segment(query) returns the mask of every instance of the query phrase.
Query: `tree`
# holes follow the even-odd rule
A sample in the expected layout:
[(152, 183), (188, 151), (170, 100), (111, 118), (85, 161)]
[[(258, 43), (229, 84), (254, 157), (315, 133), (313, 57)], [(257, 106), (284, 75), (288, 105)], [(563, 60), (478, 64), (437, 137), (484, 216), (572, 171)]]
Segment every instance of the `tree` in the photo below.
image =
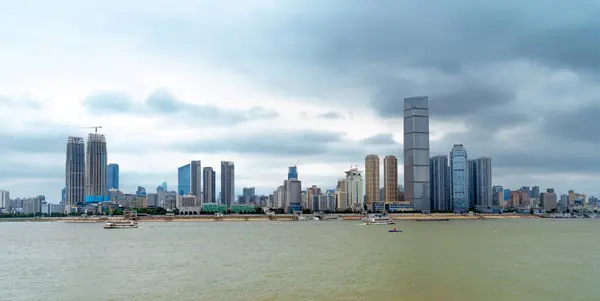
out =
[(530, 208), (530, 215), (533, 215), (534, 213), (534, 209), (532, 208)]

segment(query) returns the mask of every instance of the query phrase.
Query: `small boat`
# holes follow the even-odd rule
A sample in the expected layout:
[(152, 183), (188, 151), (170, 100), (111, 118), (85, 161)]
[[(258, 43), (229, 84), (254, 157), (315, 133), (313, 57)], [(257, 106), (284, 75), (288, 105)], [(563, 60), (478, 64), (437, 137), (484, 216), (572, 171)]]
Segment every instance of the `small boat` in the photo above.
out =
[(451, 220), (448, 218), (419, 218), (421, 219), (416, 219), (416, 221), (429, 221), (434, 222), (447, 221)]
[(389, 233), (393, 233), (402, 232), (401, 230), (398, 230), (395, 228), (391, 230), (388, 230)]

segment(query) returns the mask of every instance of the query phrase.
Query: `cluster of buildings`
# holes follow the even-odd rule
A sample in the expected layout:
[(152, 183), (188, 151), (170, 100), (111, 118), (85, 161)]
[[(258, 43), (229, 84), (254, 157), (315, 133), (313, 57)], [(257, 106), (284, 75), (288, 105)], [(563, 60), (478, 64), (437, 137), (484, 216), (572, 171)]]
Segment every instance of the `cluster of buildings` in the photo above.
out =
[(430, 156), (429, 127), (429, 109), (427, 97), (404, 98), (404, 185), (398, 183), (398, 159), (392, 155), (383, 157), (383, 167), (378, 155), (372, 154), (365, 156), (365, 174), (356, 166), (351, 167), (338, 181), (334, 189), (325, 189), (312, 185), (303, 190), (296, 165), (289, 166), (286, 180), (269, 195), (257, 195), (254, 187), (243, 187), (241, 196), (235, 196), (235, 164), (230, 161), (221, 161), (220, 172), (220, 190), (216, 186), (216, 171), (210, 166), (202, 167), (201, 160), (195, 160), (178, 168), (177, 190), (169, 190), (166, 181), (157, 186), (155, 192), (148, 192), (140, 185), (135, 193), (124, 193), (119, 188), (119, 165), (114, 163), (108, 164), (106, 136), (97, 132), (88, 134), (87, 141), (82, 137), (68, 137), (66, 150), (65, 183), (60, 204), (48, 204), (43, 196), (11, 199), (8, 191), (0, 191), (0, 212), (35, 214), (39, 213), (106, 212), (116, 207), (137, 208), (161, 208), (186, 214), (197, 214), (201, 212), (217, 212), (230, 210), (234, 212), (253, 211), (257, 206), (291, 213), (300, 210), (349, 212), (372, 211), (395, 211), (450, 212), (462, 213), (472, 210), (487, 212), (501, 212), (505, 209), (551, 211), (563, 211), (567, 209), (598, 205), (598, 199), (571, 191), (558, 197), (552, 187), (541, 193), (538, 186), (510, 190), (498, 185), (492, 185), (492, 164), (490, 156), (469, 159), (465, 145), (455, 144), (447, 155)]

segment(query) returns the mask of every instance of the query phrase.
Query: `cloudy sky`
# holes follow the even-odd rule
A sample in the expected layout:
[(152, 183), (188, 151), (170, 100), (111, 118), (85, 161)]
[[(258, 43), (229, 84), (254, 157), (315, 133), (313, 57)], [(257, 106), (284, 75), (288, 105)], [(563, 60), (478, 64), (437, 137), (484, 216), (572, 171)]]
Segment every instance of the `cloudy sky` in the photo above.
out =
[(254, 185), (259, 193), (268, 193), (282, 183), (288, 166), (297, 163), (303, 185), (316, 184), (329, 189), (350, 165), (364, 166), (365, 154), (397, 155), (402, 163), (402, 98), (424, 94), (430, 97), (431, 155), (448, 153), (454, 143), (464, 143), (470, 157), (492, 156), (494, 183), (514, 188), (529, 184), (600, 195), (599, 121), (600, 111), (600, 1), (509, 1), (443, 0), (364, 1), (352, 0), (222, 0), (216, 1), (114, 0), (3, 0), (0, 9), (0, 189), (10, 190), (12, 197), (44, 194), (57, 201), (64, 183), (65, 146), (68, 135), (86, 135), (87, 130), (78, 127), (102, 125), (108, 141), (109, 161), (120, 164), (122, 191), (134, 191), (138, 184), (152, 190), (164, 179), (175, 189), (177, 167), (196, 158), (218, 170), (220, 160), (236, 161), (236, 190)]

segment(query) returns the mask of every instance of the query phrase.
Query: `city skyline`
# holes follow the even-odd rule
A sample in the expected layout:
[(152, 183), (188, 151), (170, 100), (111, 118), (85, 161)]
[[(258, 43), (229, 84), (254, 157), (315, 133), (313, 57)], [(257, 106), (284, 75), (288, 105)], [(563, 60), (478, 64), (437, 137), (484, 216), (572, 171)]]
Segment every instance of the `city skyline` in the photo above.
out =
[[(106, 1), (91, 10), (82, 1), (62, 1), (58, 6), (12, 1), (0, 10), (1, 34), (10, 40), (0, 51), (0, 187), (15, 197), (42, 194), (58, 202), (65, 180), (65, 137), (88, 135), (81, 127), (103, 125), (99, 132), (107, 136), (109, 161), (120, 164), (120, 190), (134, 192), (139, 185), (151, 191), (161, 182), (177, 183), (176, 167), (195, 159), (215, 169), (219, 188), (221, 160), (236, 162), (236, 196), (243, 187), (255, 187), (257, 193), (267, 194), (279, 185), (289, 166), (298, 162), (304, 187), (331, 188), (349, 166), (363, 163), (366, 154), (394, 155), (403, 167), (403, 97), (429, 95), (430, 156), (447, 154), (454, 144), (464, 144), (469, 153), (493, 158), (493, 184), (513, 187), (536, 185), (563, 193), (570, 189), (600, 196), (596, 133), (591, 122), (600, 108), (597, 97), (600, 86), (594, 79), (599, 70), (595, 54), (599, 50), (591, 33), (599, 31), (592, 15), (595, 4), (569, 3), (553, 6), (497, 2), (459, 5), (455, 15), (445, 6), (431, 7), (414, 0), (374, 5), (364, 2), (303, 2), (302, 6), (284, 2), (230, 6), (226, 1), (213, 3), (208, 10), (202, 2), (187, 1), (182, 10), (163, 6), (160, 1), (130, 2), (127, 7)], [(436, 23), (414, 28), (419, 16), (435, 14)], [(565, 18), (555, 19), (552, 13), (539, 14), (540, 6), (562, 14)], [(357, 29), (356, 12), (365, 13)], [(320, 22), (324, 11), (333, 22)], [(403, 168), (398, 174), (398, 183), (405, 181)], [(479, 28), (488, 28), (488, 34), (482, 35)], [(557, 50), (567, 44), (569, 52)], [(289, 18), (277, 17), (294, 12)]]

